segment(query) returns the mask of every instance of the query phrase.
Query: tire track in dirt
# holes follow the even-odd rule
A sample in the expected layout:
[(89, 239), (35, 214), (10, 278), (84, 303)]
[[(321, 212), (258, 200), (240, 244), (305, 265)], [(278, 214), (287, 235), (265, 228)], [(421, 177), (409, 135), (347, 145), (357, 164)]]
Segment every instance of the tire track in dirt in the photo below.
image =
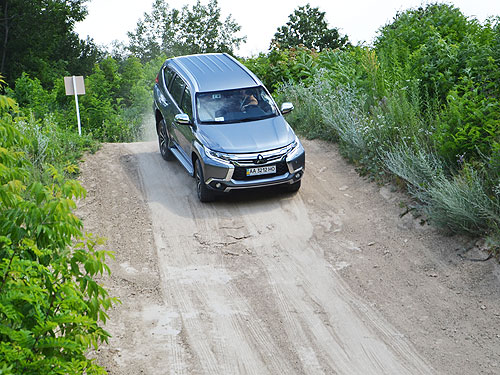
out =
[(460, 238), (444, 237), (408, 216), (399, 219), (397, 203), (405, 197), (361, 179), (353, 168), (344, 162), (331, 144), (315, 141), (303, 141), (308, 154), (305, 181), (298, 195), (285, 195), (273, 188), (232, 194), (212, 204), (199, 204), (194, 191), (194, 182), (177, 162), (167, 163), (160, 158), (156, 143), (107, 144), (95, 155), (88, 155), (82, 166), (82, 181), (88, 192), (88, 198), (79, 204), (79, 214), (88, 230), (109, 239), (107, 248), (116, 251), (116, 260), (109, 262), (113, 275), (102, 278), (111, 295), (120, 297), (124, 304), (115, 306), (106, 325), (113, 337), (94, 354), (111, 375), (140, 374), (360, 374), (497, 374), (500, 355), (500, 269), (492, 262), (467, 264), (454, 251), (464, 244)]
[[(156, 247), (167, 249), (165, 257), (159, 257), (164, 292), (171, 297), (178, 310), (177, 330), (182, 331), (195, 359), (191, 366), (191, 373), (209, 374), (322, 373), (354, 374), (358, 373), (383, 374), (431, 374), (431, 369), (419, 356), (409, 349), (403, 338), (373, 313), (369, 320), (366, 313), (361, 318), (346, 298), (346, 287), (321, 255), (322, 249), (313, 239), (313, 226), (310, 222), (306, 206), (299, 195), (291, 196), (274, 195), (267, 199), (227, 201), (205, 204), (199, 203), (192, 191), (193, 182), (187, 174), (177, 173), (180, 166), (175, 163), (164, 163), (158, 156), (155, 143), (136, 143), (128, 146), (138, 157), (140, 171), (152, 215)], [(252, 296), (233, 286), (241, 268), (261, 268), (267, 271), (266, 280), (255, 280), (260, 289), (252, 290)], [(276, 309), (273, 316), (258, 312), (259, 295), (270, 286), (279, 293), (269, 295), (273, 302), (286, 299), (287, 304)], [(275, 325), (266, 323), (269, 319), (287, 320), (287, 325), (274, 332)], [(238, 235), (227, 233), (227, 218), (233, 227), (241, 228)], [(287, 337), (294, 339), (285, 343), (275, 338), (284, 330)], [(253, 259), (246, 263), (246, 254), (239, 255), (243, 248), (250, 249)]]

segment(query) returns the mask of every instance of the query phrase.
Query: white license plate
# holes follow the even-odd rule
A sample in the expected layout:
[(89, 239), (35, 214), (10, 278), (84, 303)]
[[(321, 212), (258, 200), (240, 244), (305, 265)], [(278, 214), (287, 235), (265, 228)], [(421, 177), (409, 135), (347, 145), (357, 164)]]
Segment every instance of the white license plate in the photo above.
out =
[(276, 165), (271, 165), (273, 166), (264, 166), (260, 167), (248, 168), (246, 170), (246, 176), (252, 176), (261, 175), (272, 174), (276, 173)]

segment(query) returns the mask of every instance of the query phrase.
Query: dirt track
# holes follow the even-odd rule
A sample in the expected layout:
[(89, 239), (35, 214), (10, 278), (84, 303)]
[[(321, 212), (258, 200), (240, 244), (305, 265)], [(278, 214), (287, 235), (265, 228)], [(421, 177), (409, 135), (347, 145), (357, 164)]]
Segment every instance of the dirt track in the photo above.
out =
[[(194, 182), (177, 162), (166, 163), (160, 158), (156, 142), (106, 145), (95, 155), (88, 155), (82, 166), (81, 181), (88, 191), (88, 198), (80, 203), (79, 214), (84, 220), (87, 230), (108, 238), (108, 248), (116, 251), (116, 260), (110, 262), (113, 275), (102, 280), (112, 293), (124, 302), (112, 309), (107, 328), (114, 337), (95, 355), (111, 374), (498, 374), (500, 369), (500, 272), (495, 262), (470, 262), (458, 256), (465, 246), (460, 239), (441, 236), (409, 215), (398, 217), (403, 210), (397, 205), (406, 198), (387, 186), (381, 187), (360, 178), (350, 165), (346, 164), (332, 145), (316, 141), (305, 141), (307, 167), (302, 189), (295, 195), (285, 195), (275, 189), (234, 194), (211, 204), (199, 204), (194, 191)], [(464, 257), (482, 257), (480, 252), (471, 250)]]

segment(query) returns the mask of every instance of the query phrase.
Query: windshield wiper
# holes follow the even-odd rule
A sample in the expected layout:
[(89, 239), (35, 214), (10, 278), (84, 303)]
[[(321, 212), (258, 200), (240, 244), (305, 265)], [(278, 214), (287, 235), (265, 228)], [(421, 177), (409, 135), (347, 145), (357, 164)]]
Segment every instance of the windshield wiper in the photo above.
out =
[(225, 124), (230, 123), (229, 121), (199, 121), (203, 124)]
[(271, 115), (266, 115), (257, 117), (245, 118), (236, 120), (233, 122), (247, 122), (256, 121), (268, 118), (274, 117), (277, 115), (273, 114), (269, 114)]

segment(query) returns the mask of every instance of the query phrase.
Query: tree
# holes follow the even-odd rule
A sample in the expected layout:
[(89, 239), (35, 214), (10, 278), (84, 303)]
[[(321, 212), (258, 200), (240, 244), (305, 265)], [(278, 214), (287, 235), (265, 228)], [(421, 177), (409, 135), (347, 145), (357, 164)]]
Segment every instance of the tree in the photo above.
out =
[(84, 19), (87, 14), (84, 4), (89, 0), (0, 0), (0, 71), (6, 78), (7, 82), (11, 84), (24, 72), (36, 77), (45, 85), (51, 85), (55, 78), (68, 73), (82, 74), (90, 72), (98, 54), (96, 47), (91, 40), (82, 41), (74, 31), (75, 23)]
[(185, 53), (198, 53), (225, 52), (233, 54), (235, 48), (238, 48), (241, 43), (246, 41), (246, 37), (235, 37), (234, 34), (240, 31), (241, 27), (229, 15), (222, 23), (221, 18), (221, 11), (216, 0), (211, 0), (205, 7), (199, 1), (190, 9), (185, 5), (182, 10), (182, 25), (179, 35), (180, 43)]
[(129, 41), (128, 50), (134, 55), (140, 58), (142, 62), (150, 61), (161, 54), (165, 54), (173, 56), (178, 55), (199, 53), (222, 52), (234, 53), (241, 43), (245, 42), (246, 38), (235, 36), (242, 28), (229, 16), (222, 22), (221, 13), (217, 0), (210, 0), (207, 5), (201, 4), (200, 0), (190, 8), (186, 5), (180, 11), (171, 7), (163, 0), (155, 0), (151, 13), (145, 13), (144, 18), (138, 21), (135, 31), (128, 33)]
[(176, 34), (178, 33), (180, 18), (180, 12), (175, 9), (170, 9), (169, 5), (163, 0), (155, 0), (151, 13), (144, 13), (144, 19), (138, 20), (135, 32), (128, 32), (129, 43), (126, 49), (133, 55), (141, 59), (142, 62), (146, 62), (163, 53), (175, 51), (177, 48)]
[(287, 49), (303, 45), (308, 48), (315, 49), (321, 51), (325, 49), (333, 49), (345, 47), (348, 43), (348, 36), (341, 37), (337, 28), (329, 29), (327, 21), (325, 19), (325, 12), (321, 12), (318, 7), (312, 8), (308, 3), (304, 6), (299, 6), (293, 13), (289, 15), (289, 20), (285, 25), (278, 28), (270, 47), (271, 48)]

